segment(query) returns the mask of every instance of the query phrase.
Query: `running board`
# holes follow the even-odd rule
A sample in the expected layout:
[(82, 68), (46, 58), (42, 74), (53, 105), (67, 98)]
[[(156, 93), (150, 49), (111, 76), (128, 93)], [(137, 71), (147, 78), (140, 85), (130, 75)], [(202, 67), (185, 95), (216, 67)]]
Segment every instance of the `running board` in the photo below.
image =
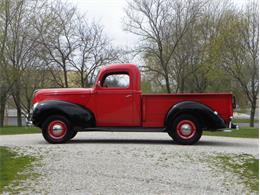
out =
[(132, 127), (93, 127), (89, 128), (86, 128), (79, 131), (100, 131), (117, 132), (165, 132), (165, 128), (148, 128)]

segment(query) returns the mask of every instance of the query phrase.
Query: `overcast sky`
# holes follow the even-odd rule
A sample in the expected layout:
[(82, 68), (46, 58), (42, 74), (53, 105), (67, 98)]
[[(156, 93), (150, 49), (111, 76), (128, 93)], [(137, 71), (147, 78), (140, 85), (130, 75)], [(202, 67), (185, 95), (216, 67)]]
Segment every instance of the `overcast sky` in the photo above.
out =
[[(126, 7), (127, 1), (125, 0), (69, 0), (67, 1), (77, 6), (82, 13), (86, 14), (87, 17), (93, 18), (99, 22), (104, 26), (105, 30), (105, 31), (113, 41), (113, 43), (119, 46), (132, 46), (136, 43), (137, 39), (136, 36), (133, 35), (127, 32), (123, 31), (122, 21), (124, 14), (124, 8)], [(239, 6), (243, 4), (247, 0), (232, 0)]]
[(136, 37), (133, 35), (124, 31), (123, 30), (122, 22), (122, 18), (124, 15), (124, 8), (127, 4), (125, 0), (70, 0), (67, 2), (69, 2), (77, 6), (82, 13), (87, 14), (85, 15), (91, 19), (92, 18), (93, 18), (104, 26), (105, 31), (113, 41), (114, 44), (121, 46), (134, 44), (135, 40), (136, 42)]

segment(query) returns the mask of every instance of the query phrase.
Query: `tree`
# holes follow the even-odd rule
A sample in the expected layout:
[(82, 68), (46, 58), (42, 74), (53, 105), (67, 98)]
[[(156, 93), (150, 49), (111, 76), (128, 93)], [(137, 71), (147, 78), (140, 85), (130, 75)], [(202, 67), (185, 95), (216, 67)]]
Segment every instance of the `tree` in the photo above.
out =
[(31, 22), (33, 17), (35, 17), (35, 14), (39, 8), (41, 8), (44, 1), (39, 2), (37, 1), (32, 2), (27, 0), (21, 0), (17, 1), (5, 1), (1, 2), (0, 6), (4, 11), (0, 13), (0, 21), (5, 25), (1, 25), (2, 28), (1, 31), (2, 38), (0, 42), (1, 46), (1, 55), (0, 59), (1, 75), (2, 73), (1, 80), (2, 80), (1, 85), (1, 125), (3, 125), (4, 110), (7, 98), (10, 94), (12, 96), (17, 110), (17, 122), (20, 127), (22, 123), (21, 117), (23, 113), (22, 106), (22, 94), (23, 90), (22, 81), (23, 75), (27, 68), (33, 69), (35, 66), (37, 57), (35, 52), (38, 45), (36, 40), (39, 38), (33, 27)]
[[(210, 91), (210, 88), (216, 90), (220, 86), (217, 82), (215, 78), (221, 78), (221, 83), (226, 79), (223, 73), (223, 71), (219, 71), (219, 68), (216, 68), (216, 64), (217, 60), (211, 56), (215, 54), (211, 50), (212, 45), (214, 45), (214, 40), (219, 34), (219, 25), (221, 22), (223, 16), (232, 6), (231, 2), (225, 1), (212, 1), (209, 3), (205, 3), (203, 6), (203, 10), (197, 18), (190, 26), (180, 43), (177, 47), (175, 54), (172, 59), (175, 66), (173, 66), (174, 70), (170, 71), (174, 74), (172, 77), (177, 78), (176, 85), (176, 92), (201, 92)], [(224, 91), (226, 90), (230, 90), (229, 85), (222, 85), (220, 90)]]
[(222, 67), (225, 71), (232, 76), (234, 80), (238, 82), (241, 88), (246, 95), (251, 107), (250, 116), (250, 126), (253, 127), (254, 125), (254, 119), (256, 106), (259, 90), (259, 81), (258, 76), (259, 69), (258, 64), (259, 56), (258, 52), (259, 36), (258, 5), (257, 1), (253, 1), (246, 5), (245, 10), (242, 10), (241, 13), (227, 13), (225, 17), (225, 21), (223, 22), (220, 36), (217, 39), (216, 43), (219, 54), (220, 63)]
[(6, 100), (7, 100), (8, 92), (10, 89), (11, 88), (6, 81), (6, 74), (7, 70), (5, 60), (5, 48), (7, 36), (7, 32), (10, 21), (9, 5), (9, 1), (7, 0), (0, 2), (0, 49), (0, 127), (3, 127), (4, 123), (4, 119)]
[[(60, 87), (69, 87), (68, 71), (69, 69), (71, 56), (73, 56), (76, 49), (78, 45), (77, 44), (75, 31), (76, 27), (76, 8), (72, 6), (62, 3), (59, 1), (55, 1), (49, 6), (45, 7), (41, 16), (36, 18), (34, 23), (35, 27), (40, 35), (40, 39), (39, 42), (42, 46), (42, 50), (41, 57), (45, 60), (47, 65), (52, 67), (52, 72), (53, 78)], [(55, 70), (61, 70), (63, 74), (55, 74), (58, 72)]]
[[(77, 12), (76, 7), (59, 1), (54, 1), (50, 7), (45, 9), (40, 17), (35, 18), (35, 27), (41, 35), (40, 43), (42, 47), (41, 57), (45, 60), (47, 65), (52, 69), (52, 77), (59, 86), (60, 87), (69, 87), (74, 82), (78, 86), (84, 87), (89, 86), (89, 84), (98, 67), (105, 63), (109, 63), (117, 59), (117, 50), (113, 48), (110, 40), (106, 36), (103, 30), (103, 27), (94, 21), (90, 22)], [(70, 82), (69, 76), (73, 77), (74, 73), (79, 76), (74, 78), (73, 82)], [(59, 73), (60, 70), (62, 74)]]
[(39, 6), (42, 5), (37, 2), (31, 2), (27, 0), (21, 0), (17, 1), (9, 1), (8, 3), (9, 23), (8, 27), (6, 33), (7, 31), (4, 56), (5, 54), (5, 60), (6, 72), (6, 80), (12, 87), (10, 93), (12, 96), (16, 106), (17, 112), (17, 120), (18, 126), (22, 126), (22, 120), (21, 118), (22, 114), (21, 95), (23, 88), (21, 84), (21, 79), (25, 70), (30, 67), (31, 69), (35, 64), (35, 60), (36, 58), (35, 53), (35, 49), (38, 45), (37, 41), (39, 37), (37, 33), (34, 30), (32, 26), (31, 20), (35, 15)]
[(172, 59), (175, 54), (177, 48), (187, 31), (201, 13), (201, 9), (205, 2), (197, 0), (174, 1), (164, 0), (133, 0), (128, 3), (128, 7), (126, 10), (127, 21), (125, 21), (125, 30), (126, 30), (140, 37), (140, 43), (138, 47), (138, 52), (144, 54), (144, 58), (146, 58), (153, 62), (153, 65), (145, 65), (144, 68), (149, 72), (155, 73), (164, 79), (165, 86), (168, 93), (171, 93), (171, 82), (174, 83), (175, 78), (170, 80), (170, 71), (175, 69), (170, 66), (176, 66), (172, 63)]
[(79, 79), (76, 79), (76, 83), (79, 83), (79, 86), (86, 87), (90, 85), (96, 72), (96, 70), (106, 63), (110, 63), (118, 60), (118, 53), (119, 51), (113, 48), (110, 40), (106, 36), (103, 30), (103, 27), (93, 21), (90, 25), (87, 21), (82, 18), (78, 17), (77, 24), (76, 32), (77, 46), (76, 51), (77, 55), (71, 56), (70, 60), (71, 66), (75, 69)]

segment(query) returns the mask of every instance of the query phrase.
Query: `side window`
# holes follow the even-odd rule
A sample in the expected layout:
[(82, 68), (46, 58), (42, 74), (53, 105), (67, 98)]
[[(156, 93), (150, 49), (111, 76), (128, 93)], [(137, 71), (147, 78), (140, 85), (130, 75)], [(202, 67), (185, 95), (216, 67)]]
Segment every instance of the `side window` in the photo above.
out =
[(111, 87), (124, 88), (128, 88), (130, 84), (130, 82), (129, 75), (126, 73), (113, 73), (115, 74), (110, 74), (106, 76), (104, 80), (103, 79), (102, 87)]

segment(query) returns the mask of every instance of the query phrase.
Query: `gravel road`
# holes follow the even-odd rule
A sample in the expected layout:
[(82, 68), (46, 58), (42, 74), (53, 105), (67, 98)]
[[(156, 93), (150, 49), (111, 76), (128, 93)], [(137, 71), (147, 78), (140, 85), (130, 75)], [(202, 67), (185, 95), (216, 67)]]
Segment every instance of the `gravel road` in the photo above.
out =
[(239, 154), (250, 154), (258, 158), (258, 139), (247, 139), (220, 137), (215, 137), (203, 136), (199, 144), (192, 146), (182, 146), (173, 144), (169, 136), (163, 133), (129, 133), (107, 132), (80, 132), (76, 137), (67, 144), (55, 145), (47, 144), (40, 134), (17, 135), (7, 136), (0, 136), (0, 145), (11, 147), (24, 154), (28, 154), (41, 157), (40, 164), (33, 167), (33, 171), (42, 175), (34, 179), (29, 179), (13, 188), (21, 189), (21, 194), (114, 194), (226, 194), (244, 194), (248, 192), (237, 176), (231, 173), (218, 168), (210, 159), (217, 155), (222, 154), (230, 155)]

